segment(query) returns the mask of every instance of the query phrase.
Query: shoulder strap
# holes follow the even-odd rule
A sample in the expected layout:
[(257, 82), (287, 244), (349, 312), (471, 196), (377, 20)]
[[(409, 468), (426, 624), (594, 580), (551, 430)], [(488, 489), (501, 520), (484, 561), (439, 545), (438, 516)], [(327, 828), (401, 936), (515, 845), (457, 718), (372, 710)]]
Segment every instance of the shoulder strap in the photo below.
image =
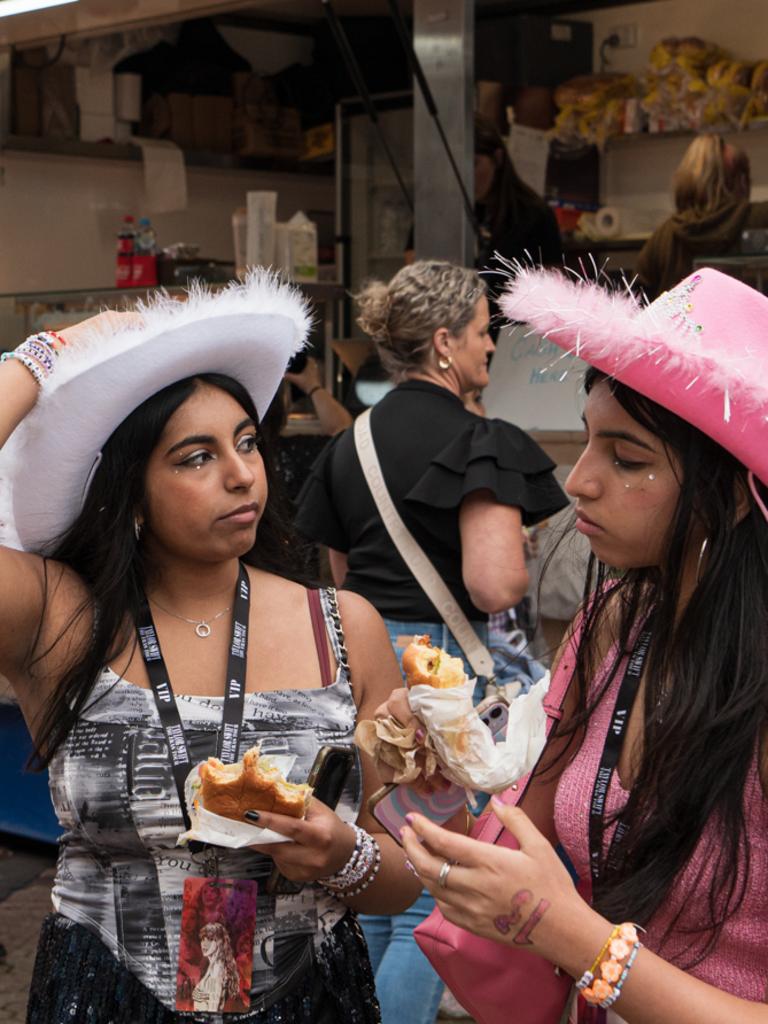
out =
[(436, 608), (463, 651), (474, 672), (490, 679), (494, 676), (493, 659), (432, 563), (406, 526), (395, 507), (384, 479), (370, 429), (370, 408), (357, 417), (354, 426), (354, 437), (357, 453), (368, 485), (382, 520), (397, 550), (419, 584)]
[(313, 632), (320, 668), (322, 687), (324, 688), (330, 685), (332, 681), (331, 669), (324, 615), (320, 599), (319, 591), (315, 589), (307, 589), (307, 594), (309, 609)]

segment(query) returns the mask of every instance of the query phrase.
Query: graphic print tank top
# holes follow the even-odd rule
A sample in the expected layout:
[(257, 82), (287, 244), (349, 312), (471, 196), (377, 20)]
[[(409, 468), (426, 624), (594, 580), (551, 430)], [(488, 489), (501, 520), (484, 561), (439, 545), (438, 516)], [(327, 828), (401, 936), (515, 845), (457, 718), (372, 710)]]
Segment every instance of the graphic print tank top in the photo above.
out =
[[(174, 1009), (184, 879), (205, 874), (203, 855), (175, 845), (184, 826), (166, 744), (152, 692), (119, 679), (109, 668), (104, 670), (81, 717), (49, 767), (52, 802), (64, 829), (53, 890), (55, 911), (95, 932), (114, 955), (169, 1009)], [(347, 910), (345, 906), (317, 885), (307, 885), (298, 895), (270, 896), (263, 889), (274, 865), (271, 859), (251, 851), (217, 849), (221, 877), (256, 879), (259, 884), (252, 989), (252, 1009), (280, 997), (311, 964), (312, 951)], [(266, 755), (296, 755), (288, 780), (304, 782), (321, 745), (352, 745), (356, 716), (341, 631), (333, 625), (331, 595), (319, 592), (325, 623), (339, 668), (334, 682), (322, 689), (247, 693), (239, 757), (257, 741)], [(177, 701), (194, 763), (214, 755), (222, 714), (222, 698), (178, 695)], [(363, 786), (358, 758), (336, 809), (343, 821), (356, 821)]]

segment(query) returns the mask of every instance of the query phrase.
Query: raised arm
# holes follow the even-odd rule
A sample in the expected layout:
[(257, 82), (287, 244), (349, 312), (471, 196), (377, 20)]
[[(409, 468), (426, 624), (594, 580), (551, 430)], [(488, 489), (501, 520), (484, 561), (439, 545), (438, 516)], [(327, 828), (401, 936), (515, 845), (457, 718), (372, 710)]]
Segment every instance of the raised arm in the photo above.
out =
[(351, 425), (352, 417), (348, 410), (340, 403), (332, 395), (323, 385), (321, 370), (318, 361), (309, 356), (305, 369), (298, 373), (285, 373), (285, 379), (298, 387), (311, 399), (323, 433), (333, 436)]
[[(41, 629), (43, 613), (54, 601), (53, 621), (61, 618), (60, 627), (64, 626), (68, 614), (83, 600), (84, 591), (78, 580), (62, 566), (49, 563), (47, 569), (39, 556), (14, 550), (7, 547), (0, 548), (0, 673), (8, 677), (22, 703), (27, 694), (26, 667)], [(35, 406), (39, 391), (38, 377), (47, 373), (55, 374), (57, 357), (51, 351), (49, 367), (45, 366), (46, 354), (42, 354), (43, 363), (34, 361), (30, 370), (28, 352), (36, 350), (27, 348), (25, 362), (15, 356), (0, 362), (0, 447), (4, 446), (14, 431)], [(57, 344), (76, 346), (94, 325), (106, 320), (113, 323), (130, 321), (135, 315), (106, 312), (60, 332)]]

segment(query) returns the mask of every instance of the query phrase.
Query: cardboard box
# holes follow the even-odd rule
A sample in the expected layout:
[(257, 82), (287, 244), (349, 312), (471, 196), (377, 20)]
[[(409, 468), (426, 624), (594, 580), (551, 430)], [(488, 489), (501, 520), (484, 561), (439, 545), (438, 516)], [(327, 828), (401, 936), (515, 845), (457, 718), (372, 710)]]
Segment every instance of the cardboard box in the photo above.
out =
[(169, 117), (168, 137), (183, 149), (194, 149), (193, 110), (193, 98), (190, 94), (178, 93), (170, 93), (166, 98)]
[(25, 67), (15, 67), (13, 71), (13, 130), (15, 134), (27, 136), (39, 136), (41, 132), (41, 113), (40, 72), (37, 68)]
[(233, 117), (234, 105), (232, 97), (203, 95), (192, 96), (192, 122), (193, 150), (221, 152), (233, 152)]
[(234, 148), (237, 155), (246, 156), (298, 160), (302, 152), (303, 139), (299, 112), (295, 109), (277, 107), (274, 115), (257, 117), (250, 116), (244, 111), (238, 111), (235, 116), (233, 130)]
[(75, 85), (75, 67), (59, 62), (41, 70), (41, 135), (50, 138), (64, 138), (73, 139), (78, 137), (78, 114)]

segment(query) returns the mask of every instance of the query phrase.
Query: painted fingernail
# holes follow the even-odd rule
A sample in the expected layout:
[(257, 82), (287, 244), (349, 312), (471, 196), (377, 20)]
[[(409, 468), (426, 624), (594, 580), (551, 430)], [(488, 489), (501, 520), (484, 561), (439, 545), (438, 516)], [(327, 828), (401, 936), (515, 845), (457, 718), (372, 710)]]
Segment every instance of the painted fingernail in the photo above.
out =
[(252, 810), (244, 812), (243, 817), (247, 820), (253, 822), (258, 822), (261, 816), (260, 816), (259, 812)]
[(425, 730), (421, 728), (417, 729), (415, 734), (415, 738), (418, 743), (422, 743), (426, 736)]
[(412, 873), (416, 876), (417, 873), (413, 865), (410, 861), (406, 859), (405, 864), (406, 868)]
[(413, 814), (409, 813), (405, 815), (405, 821), (409, 824), (407, 825), (412, 825), (413, 819)]

